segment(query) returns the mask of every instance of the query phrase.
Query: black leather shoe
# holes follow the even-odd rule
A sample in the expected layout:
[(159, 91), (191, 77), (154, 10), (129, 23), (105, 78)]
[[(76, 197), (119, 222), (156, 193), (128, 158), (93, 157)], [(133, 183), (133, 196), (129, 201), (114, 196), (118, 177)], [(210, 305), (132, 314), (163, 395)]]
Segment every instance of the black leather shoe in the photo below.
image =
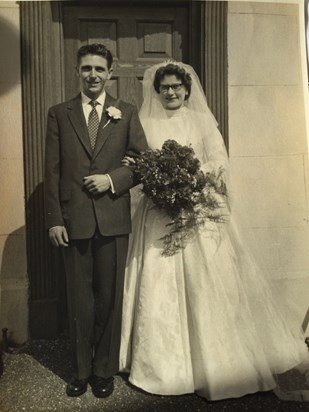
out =
[(73, 376), (67, 385), (66, 390), (66, 394), (71, 397), (77, 397), (83, 394), (87, 391), (87, 387), (88, 381), (89, 380), (85, 379), (80, 380), (74, 377)]
[(94, 396), (99, 398), (103, 398), (107, 397), (111, 395), (114, 389), (113, 377), (105, 378), (99, 377), (94, 375), (91, 379), (90, 382)]

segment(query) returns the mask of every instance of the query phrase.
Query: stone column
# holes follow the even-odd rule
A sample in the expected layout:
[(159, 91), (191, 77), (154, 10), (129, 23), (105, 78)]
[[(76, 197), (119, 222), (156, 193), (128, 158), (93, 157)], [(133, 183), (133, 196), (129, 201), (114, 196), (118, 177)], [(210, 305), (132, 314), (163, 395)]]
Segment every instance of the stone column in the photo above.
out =
[(27, 251), (28, 269), (30, 284), (30, 332), (32, 337), (52, 337), (57, 334), (59, 321), (58, 292), (61, 268), (55, 251), (51, 248), (44, 224), (43, 175), (44, 171), (44, 152), (47, 111), (50, 106), (62, 100), (62, 42), (60, 6), (58, 2), (21, 2), (21, 20), (23, 115), (25, 174)]

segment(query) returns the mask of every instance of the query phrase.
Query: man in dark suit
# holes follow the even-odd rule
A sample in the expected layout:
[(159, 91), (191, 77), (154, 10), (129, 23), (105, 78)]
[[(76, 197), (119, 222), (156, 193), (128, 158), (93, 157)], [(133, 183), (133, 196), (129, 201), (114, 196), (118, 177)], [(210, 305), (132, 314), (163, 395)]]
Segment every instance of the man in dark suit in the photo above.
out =
[(77, 70), (81, 85), (81, 93), (76, 98), (50, 108), (48, 116), (45, 163), (45, 200), (46, 224), (52, 244), (63, 249), (67, 283), (68, 306), (70, 330), (74, 359), (75, 374), (67, 385), (66, 391), (68, 396), (78, 396), (86, 392), (88, 381), (96, 397), (108, 397), (113, 391), (113, 375), (118, 372), (118, 364), (120, 341), (123, 287), (128, 238), (131, 227), (129, 189), (136, 184), (131, 168), (122, 165), (122, 159), (126, 156), (134, 157), (146, 148), (146, 139), (135, 107), (120, 100), (116, 100), (105, 92), (106, 81), (111, 78), (113, 58), (109, 50), (101, 44), (92, 44), (79, 48), (77, 55)]

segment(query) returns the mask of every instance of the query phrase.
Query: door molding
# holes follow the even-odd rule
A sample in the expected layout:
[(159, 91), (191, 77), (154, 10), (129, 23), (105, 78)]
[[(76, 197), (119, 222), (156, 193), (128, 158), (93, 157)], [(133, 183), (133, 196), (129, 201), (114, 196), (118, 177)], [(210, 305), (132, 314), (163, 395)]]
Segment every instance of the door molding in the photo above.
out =
[[(62, 321), (64, 280), (62, 261), (58, 255), (58, 251), (51, 247), (46, 232), (44, 222), (44, 213), (43, 184), (45, 135), (47, 111), (49, 107), (64, 100), (64, 84), (63, 55), (64, 45), (62, 15), (63, 1), (47, 1), (45, 2), (20, 2), (21, 24), (22, 72), (24, 163), (26, 209), (27, 255), (30, 286), (30, 299), (29, 303), (30, 317), (30, 334), (32, 338), (48, 338), (57, 336)], [(209, 105), (219, 123), (219, 128), (228, 144), (227, 68), (227, 2), (209, 1), (171, 1), (155, 2), (157, 7), (164, 5), (184, 5), (188, 7), (188, 22), (191, 29), (189, 37), (190, 63), (196, 70), (206, 91)], [(116, 7), (126, 5), (126, 1), (112, 2), (104, 2), (104, 5)], [(154, 2), (144, 0), (140, 1), (130, 1), (130, 5), (138, 4), (146, 6)], [(80, 6), (103, 5), (96, 2), (73, 2)]]

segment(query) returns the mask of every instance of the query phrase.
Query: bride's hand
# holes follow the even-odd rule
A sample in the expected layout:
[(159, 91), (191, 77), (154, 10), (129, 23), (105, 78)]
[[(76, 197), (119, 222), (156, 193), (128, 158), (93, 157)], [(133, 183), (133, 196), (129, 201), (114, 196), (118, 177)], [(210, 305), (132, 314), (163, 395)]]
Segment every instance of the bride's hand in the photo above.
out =
[(122, 165), (125, 166), (131, 166), (135, 165), (135, 161), (133, 157), (127, 156), (125, 156), (122, 160)]

